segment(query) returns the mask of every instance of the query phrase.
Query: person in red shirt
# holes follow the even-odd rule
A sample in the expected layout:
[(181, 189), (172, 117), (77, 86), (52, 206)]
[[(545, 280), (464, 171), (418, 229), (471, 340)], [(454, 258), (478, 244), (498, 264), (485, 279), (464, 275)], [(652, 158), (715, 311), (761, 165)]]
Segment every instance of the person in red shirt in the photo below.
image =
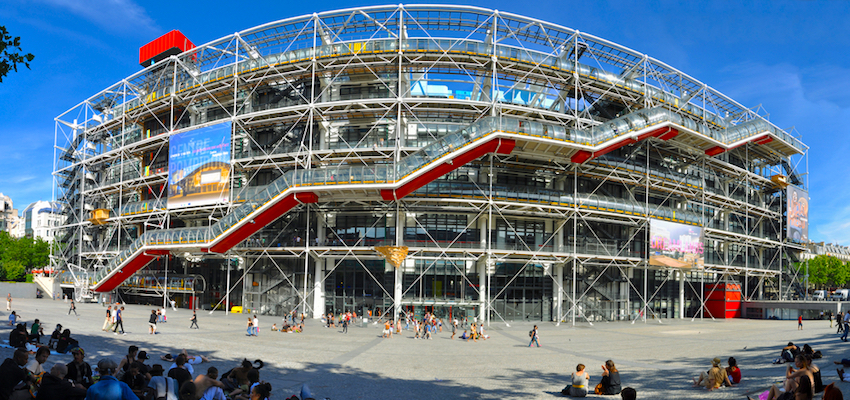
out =
[(729, 380), (732, 384), (736, 384), (740, 383), (742, 375), (740, 368), (737, 367), (737, 360), (733, 357), (729, 357), (728, 361), (728, 365), (729, 365), (726, 369)]
[(799, 315), (798, 318), (798, 330), (802, 330), (803, 328), (802, 319), (802, 315)]

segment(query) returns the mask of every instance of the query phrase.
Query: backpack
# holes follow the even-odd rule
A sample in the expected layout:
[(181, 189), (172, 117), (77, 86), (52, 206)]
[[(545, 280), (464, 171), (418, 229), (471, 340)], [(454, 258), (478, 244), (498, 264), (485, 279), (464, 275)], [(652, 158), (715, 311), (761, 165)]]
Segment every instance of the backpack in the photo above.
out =
[(534, 330), (530, 330), (529, 333), (529, 337), (533, 337), (534, 335)]

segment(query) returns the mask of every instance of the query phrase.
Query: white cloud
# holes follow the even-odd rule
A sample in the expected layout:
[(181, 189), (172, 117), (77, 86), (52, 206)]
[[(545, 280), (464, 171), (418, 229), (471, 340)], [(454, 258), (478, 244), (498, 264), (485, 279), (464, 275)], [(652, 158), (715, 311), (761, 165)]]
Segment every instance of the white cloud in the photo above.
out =
[(846, 79), (837, 76), (845, 68), (825, 66), (800, 68), (789, 64), (768, 65), (756, 63), (744, 63), (731, 66), (723, 70), (721, 90), (744, 105), (763, 104), (772, 122), (786, 129), (794, 126), (801, 135), (804, 143), (810, 147), (808, 158), (801, 163), (804, 169), (808, 166), (807, 178), (811, 199), (809, 236), (811, 240), (850, 245), (850, 205), (845, 200), (850, 197), (850, 164), (847, 160), (847, 154), (850, 150), (846, 138), (850, 131), (846, 124), (850, 117), (850, 101), (838, 98), (834, 93), (845, 93), (837, 88), (849, 86)]
[(147, 35), (159, 30), (154, 20), (147, 14), (146, 10), (131, 0), (91, 0), (87, 1), (67, 0), (38, 0), (50, 5), (61, 8), (90, 22), (108, 31), (130, 35), (141, 34)]

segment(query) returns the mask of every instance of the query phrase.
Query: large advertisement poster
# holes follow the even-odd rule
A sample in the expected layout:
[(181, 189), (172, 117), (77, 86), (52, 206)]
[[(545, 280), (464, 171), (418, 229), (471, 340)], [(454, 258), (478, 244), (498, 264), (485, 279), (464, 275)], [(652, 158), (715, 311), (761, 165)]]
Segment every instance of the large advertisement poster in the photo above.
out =
[(788, 224), (787, 233), (787, 237), (792, 240), (798, 242), (808, 242), (808, 216), (809, 200), (807, 192), (795, 186), (787, 186), (787, 218)]
[(649, 261), (650, 265), (684, 268), (702, 267), (704, 263), (704, 247), (701, 227), (694, 226), (653, 219), (650, 222), (650, 256)]
[(226, 122), (173, 135), (169, 138), (169, 167), (167, 208), (171, 209), (228, 202), (229, 196), (231, 122)]

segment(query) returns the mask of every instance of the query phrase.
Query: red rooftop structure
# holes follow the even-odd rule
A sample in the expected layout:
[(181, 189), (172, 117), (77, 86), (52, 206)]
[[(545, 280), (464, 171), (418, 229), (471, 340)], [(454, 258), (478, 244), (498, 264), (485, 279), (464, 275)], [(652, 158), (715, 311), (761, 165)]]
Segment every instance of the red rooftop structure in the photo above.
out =
[(147, 67), (170, 56), (179, 54), (188, 50), (192, 49), (196, 46), (189, 40), (178, 30), (173, 30), (141, 47), (139, 51), (139, 62), (142, 67)]

